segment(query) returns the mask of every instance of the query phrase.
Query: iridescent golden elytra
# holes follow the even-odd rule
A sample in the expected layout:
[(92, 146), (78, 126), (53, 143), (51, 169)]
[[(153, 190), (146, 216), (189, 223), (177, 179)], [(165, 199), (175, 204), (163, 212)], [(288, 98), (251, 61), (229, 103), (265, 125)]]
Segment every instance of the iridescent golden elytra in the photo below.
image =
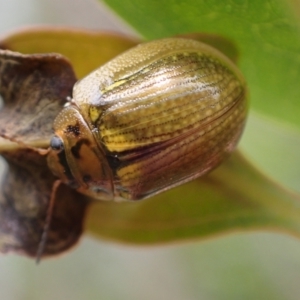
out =
[(198, 41), (178, 38), (169, 38), (142, 44), (122, 54), (88, 75), (74, 86), (73, 99), (57, 117), (54, 123), (55, 136), (51, 140), (51, 150), (48, 156), (48, 163), (53, 173), (63, 181), (81, 192), (96, 198), (106, 200), (136, 200), (145, 198), (202, 175), (213, 169), (233, 151), (243, 130), (246, 116), (246, 92), (245, 81), (236, 66), (220, 52)]

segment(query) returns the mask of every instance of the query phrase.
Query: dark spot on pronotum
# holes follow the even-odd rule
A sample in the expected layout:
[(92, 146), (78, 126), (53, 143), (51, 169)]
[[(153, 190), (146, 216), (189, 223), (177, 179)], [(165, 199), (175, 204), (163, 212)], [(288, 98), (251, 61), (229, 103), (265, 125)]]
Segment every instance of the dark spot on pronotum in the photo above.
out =
[(85, 139), (83, 139), (79, 140), (72, 148), (71, 146), (71, 152), (76, 159), (80, 159), (81, 158), (80, 154), (80, 150), (82, 145), (85, 144), (89, 146), (90, 144), (89, 140)]
[(63, 167), (64, 171), (64, 173), (68, 179), (68, 185), (73, 188), (78, 188), (78, 184), (75, 180), (69, 167), (68, 163), (66, 159), (65, 151), (62, 151), (58, 153), (58, 157), (60, 165)]
[(76, 137), (78, 137), (80, 134), (80, 126), (78, 122), (74, 125), (68, 125), (66, 128), (66, 133), (70, 133), (74, 135)]

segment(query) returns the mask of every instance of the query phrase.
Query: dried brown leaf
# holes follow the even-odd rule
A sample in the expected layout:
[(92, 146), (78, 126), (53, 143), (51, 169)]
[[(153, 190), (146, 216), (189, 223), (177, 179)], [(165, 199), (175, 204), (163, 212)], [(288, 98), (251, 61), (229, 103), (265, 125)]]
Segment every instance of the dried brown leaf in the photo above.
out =
[(28, 144), (33, 141), (37, 147), (48, 147), (49, 142), (52, 132), (52, 124), (54, 119), (66, 101), (67, 96), (71, 96), (73, 86), (76, 80), (72, 67), (66, 59), (60, 55), (56, 54), (23, 55), (15, 52), (0, 50), (0, 93), (4, 101), (4, 106), (0, 111), (0, 136), (10, 139), (13, 139)]
[[(49, 200), (51, 196), (54, 181), (56, 180), (53, 175), (49, 172), (45, 157), (30, 149), (20, 149), (15, 151), (3, 154), (8, 163), (8, 168), (0, 189), (0, 252), (8, 252), (12, 251), (35, 257), (37, 253), (38, 246), (44, 229)], [(79, 238), (82, 232), (84, 214), (88, 203), (86, 199), (75, 191), (64, 185), (60, 185), (55, 197), (55, 205), (50, 228), (46, 244), (43, 252), (43, 256), (51, 255), (59, 253), (67, 249), (75, 244)]]
[(82, 232), (84, 214), (88, 203), (85, 197), (64, 185), (60, 185), (57, 191), (53, 192), (55, 178), (47, 167), (46, 157), (37, 152), (36, 147), (47, 148), (52, 134), (52, 122), (66, 101), (67, 96), (71, 96), (72, 88), (76, 80), (72, 67), (63, 56), (56, 54), (23, 55), (15, 52), (0, 50), (0, 91), (5, 105), (0, 111), (0, 135), (2, 139), (0, 145), (0, 152), (9, 165), (2, 181), (0, 192), (0, 252), (7, 252), (13, 251), (35, 257), (44, 231), (49, 202), (53, 195), (55, 203), (51, 220), (51, 224), (42, 256), (57, 254), (67, 249), (76, 243)]

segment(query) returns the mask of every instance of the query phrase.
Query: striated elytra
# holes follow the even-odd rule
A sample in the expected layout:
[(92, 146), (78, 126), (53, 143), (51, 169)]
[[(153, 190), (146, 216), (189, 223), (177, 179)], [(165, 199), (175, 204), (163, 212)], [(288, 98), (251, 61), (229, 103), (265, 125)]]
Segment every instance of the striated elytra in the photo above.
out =
[(245, 122), (247, 110), (246, 95), (246, 84), (240, 72), (232, 62), (218, 51), (198, 41), (178, 38), (169, 38), (142, 44), (120, 55), (76, 83), (73, 90), (73, 99), (61, 112), (54, 121), (55, 136), (51, 140), (51, 150), (48, 156), (48, 164), (53, 173), (65, 183), (94, 198), (105, 200), (139, 200), (156, 194), (205, 174), (217, 166), (234, 150), (241, 135)]

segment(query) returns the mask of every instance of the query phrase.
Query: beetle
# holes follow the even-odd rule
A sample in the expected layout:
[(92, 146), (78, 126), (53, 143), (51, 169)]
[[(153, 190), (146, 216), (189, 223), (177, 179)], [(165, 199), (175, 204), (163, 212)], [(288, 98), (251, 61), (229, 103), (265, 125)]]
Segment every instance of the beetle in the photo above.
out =
[(220, 164), (235, 148), (243, 130), (247, 113), (247, 94), (245, 80), (233, 62), (217, 50), (196, 40), (177, 38), (167, 38), (141, 44), (120, 55), (91, 73), (76, 83), (73, 89), (73, 98), (56, 117), (53, 127), (55, 133), (50, 142), (50, 149), (47, 159), (49, 167), (62, 182), (95, 199), (120, 201), (144, 199), (206, 174)]

